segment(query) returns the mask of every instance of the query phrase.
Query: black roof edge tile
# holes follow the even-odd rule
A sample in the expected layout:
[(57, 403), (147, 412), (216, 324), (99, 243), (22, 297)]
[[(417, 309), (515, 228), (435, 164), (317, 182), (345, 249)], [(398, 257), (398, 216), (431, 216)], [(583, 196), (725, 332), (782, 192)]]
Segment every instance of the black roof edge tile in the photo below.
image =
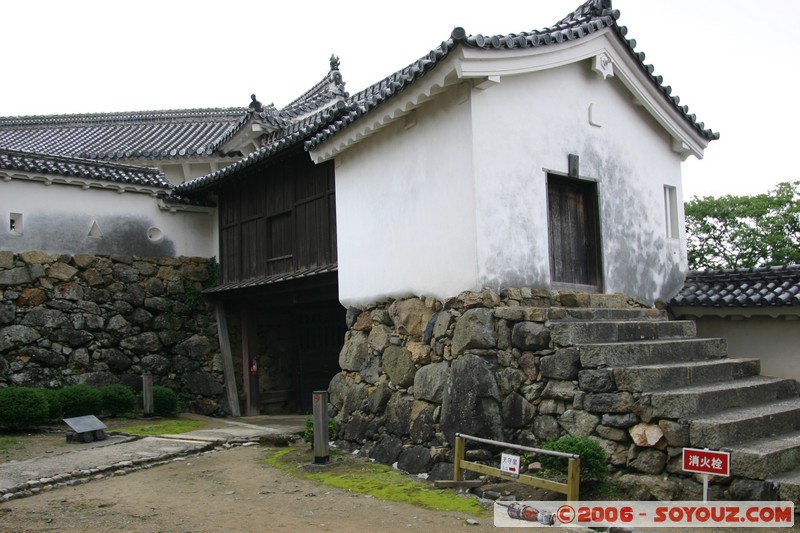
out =
[[(645, 64), (645, 53), (636, 51), (636, 40), (626, 38), (629, 29), (617, 24), (621, 11), (613, 9), (611, 0), (589, 0), (553, 26), (528, 32), (487, 37), (481, 34), (468, 35), (462, 27), (456, 27), (451, 33), (449, 39), (423, 57), (354, 95), (348, 100), (359, 103), (354, 107), (355, 113), (345, 118), (333, 127), (320, 132), (307, 141), (305, 145), (307, 150), (312, 149), (370, 112), (399, 91), (387, 92), (382, 89), (389, 79), (397, 81), (399, 90), (421, 78), (425, 71), (431, 69), (457, 45), (488, 49), (515, 48), (522, 39), (531, 46), (549, 45), (582, 37), (597, 30), (579, 31), (585, 28), (601, 28), (609, 27), (624, 45), (640, 69), (664, 96), (665, 102), (678, 112), (700, 136), (711, 142), (721, 137), (719, 133), (705, 127), (704, 122), (698, 122), (695, 114), (690, 115), (688, 106), (679, 106), (680, 98), (672, 95), (671, 85), (664, 86), (662, 75), (654, 75), (655, 67), (651, 64)], [(416, 68), (424, 70), (422, 74), (400, 79), (402, 73)]]

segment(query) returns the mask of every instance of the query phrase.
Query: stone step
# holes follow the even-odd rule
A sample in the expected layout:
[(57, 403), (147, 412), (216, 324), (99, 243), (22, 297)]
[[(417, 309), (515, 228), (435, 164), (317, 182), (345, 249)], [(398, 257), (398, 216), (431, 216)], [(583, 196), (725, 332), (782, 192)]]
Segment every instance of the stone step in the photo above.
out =
[(731, 381), (679, 388), (665, 391), (657, 391), (649, 395), (653, 417), (682, 418), (697, 414), (717, 412), (732, 408), (766, 403), (773, 401), (797, 397), (797, 382), (792, 379), (761, 376), (754, 376)]
[(761, 438), (768, 436), (800, 430), (800, 398), (795, 397), (779, 401), (755, 405), (742, 404), (747, 406), (708, 415), (690, 417), (685, 420), (689, 423), (689, 439), (692, 446), (718, 449), (724, 446)]
[(725, 339), (711, 338), (713, 339), (684, 339), (640, 341), (619, 343), (597, 343), (577, 345), (581, 363), (584, 368), (600, 367), (601, 366), (614, 367), (670, 363), (678, 363), (725, 358), (727, 354), (727, 344)]
[(800, 465), (800, 430), (789, 433), (776, 435), (726, 447), (731, 453), (731, 475), (755, 479), (765, 479), (770, 476), (792, 470)]
[(800, 502), (800, 467), (790, 471), (768, 477), (767, 481), (769, 481), (778, 486), (778, 492), (779, 496), (782, 501), (792, 501), (795, 505), (795, 513), (797, 513)]
[(568, 308), (570, 307), (552, 307), (547, 309), (546, 319), (556, 321), (577, 321), (588, 320), (592, 321), (609, 320), (645, 320), (668, 321), (668, 316), (666, 312), (660, 309), (648, 308), (604, 308), (582, 307)]
[(686, 387), (694, 385), (707, 384), (743, 378), (758, 375), (760, 370), (760, 359), (717, 359), (713, 360), (691, 362), (676, 364), (661, 364), (621, 367), (613, 369), (614, 380), (618, 390), (631, 392), (654, 391), (670, 388)]
[(694, 321), (627, 320), (590, 321), (574, 322), (562, 321), (549, 323), (551, 337), (554, 343), (560, 346), (570, 346), (578, 344), (605, 342), (618, 342), (665, 339), (691, 338), (696, 336), (696, 325)]

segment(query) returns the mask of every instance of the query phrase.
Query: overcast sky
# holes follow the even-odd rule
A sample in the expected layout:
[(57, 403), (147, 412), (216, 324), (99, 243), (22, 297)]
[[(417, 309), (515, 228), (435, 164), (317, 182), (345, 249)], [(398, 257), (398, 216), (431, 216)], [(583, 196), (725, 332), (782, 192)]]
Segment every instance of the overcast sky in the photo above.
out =
[[(508, 34), (551, 26), (582, 3), (578, 0), (507, 0), (500, 2), (405, 0), (393, 3), (361, 2), (355, 0), (274, 2), (234, 0), (219, 2), (162, 0), (70, 1), (7, 0), (2, 4), (0, 116), (245, 106), (254, 92), (262, 102), (283, 106), (326, 75), (330, 54), (338, 54), (347, 89), (353, 93), (414, 61), (446, 39), (454, 26), (463, 26), (469, 34)], [(722, 139), (711, 143), (702, 162), (690, 157), (684, 165), (684, 196), (759, 193), (782, 181), (800, 178), (794, 159), (800, 114), (796, 86), (800, 39), (792, 17), (797, 4), (790, 0), (613, 0), (614, 8), (622, 11), (619, 23), (626, 26), (647, 60), (706, 126), (720, 132)]]

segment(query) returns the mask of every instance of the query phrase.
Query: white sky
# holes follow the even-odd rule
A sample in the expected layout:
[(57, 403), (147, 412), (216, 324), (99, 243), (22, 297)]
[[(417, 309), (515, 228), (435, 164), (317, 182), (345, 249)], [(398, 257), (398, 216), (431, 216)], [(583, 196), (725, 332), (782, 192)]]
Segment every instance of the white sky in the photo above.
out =
[[(547, 27), (580, 5), (580, 0), (506, 0), (499, 2), (407, 0), (385, 3), (350, 0), (275, 2), (232, 0), (217, 2), (172, 0), (96, 1), (4, 0), (1, 7), (0, 116), (240, 106), (247, 106), (252, 92), (263, 102), (283, 106), (325, 76), (331, 52), (339, 56), (347, 89), (353, 93), (416, 60), (448, 37), (453, 27), (462, 25), (469, 34), (506, 34)], [(620, 21), (663, 79), (702, 122), (721, 134), (721, 140), (711, 143), (702, 162), (690, 157), (684, 165), (684, 196), (763, 193), (777, 182), (800, 178), (793, 166), (800, 115), (796, 87), (800, 40), (793, 15), (797, 4), (791, 0), (614, 0), (613, 4), (622, 14)]]

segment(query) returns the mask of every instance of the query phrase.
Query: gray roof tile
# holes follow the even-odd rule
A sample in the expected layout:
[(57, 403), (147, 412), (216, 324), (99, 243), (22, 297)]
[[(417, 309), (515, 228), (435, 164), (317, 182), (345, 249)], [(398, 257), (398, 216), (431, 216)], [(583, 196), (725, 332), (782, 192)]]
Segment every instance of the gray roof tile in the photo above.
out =
[(0, 118), (0, 147), (7, 149), (102, 160), (144, 160), (203, 157), (222, 154), (215, 153), (222, 136), (241, 122), (247, 115), (248, 108), (205, 109), (131, 112), (92, 114), (13, 117)]
[(800, 306), (800, 264), (779, 266), (743, 269), (695, 271), (690, 272), (681, 291), (671, 300), (671, 305), (682, 307), (753, 308), (752, 307)]
[(448, 39), (426, 55), (404, 68), (349, 98), (348, 104), (352, 109), (306, 142), (305, 147), (309, 150), (327, 140), (413, 83), (435, 67), (458, 45), (487, 49), (529, 48), (552, 45), (581, 38), (608, 27), (621, 41), (642, 70), (668, 101), (700, 135), (709, 140), (719, 139), (719, 133), (706, 129), (704, 123), (698, 122), (694, 114), (689, 114), (689, 106), (680, 106), (680, 98), (672, 95), (672, 87), (663, 84), (663, 77), (654, 74), (654, 65), (645, 64), (645, 53), (635, 51), (636, 41), (625, 37), (628, 29), (624, 26), (618, 26), (616, 22), (620, 15), (619, 11), (612, 9), (611, 0), (589, 0), (553, 26), (538, 30), (514, 34), (486, 36), (480, 34), (467, 36), (463, 28), (455, 28)]
[(49, 155), (0, 148), (0, 169), (4, 170), (38, 174), (49, 176), (62, 176), (74, 178), (103, 181), (159, 188), (167, 191), (172, 188), (161, 171), (157, 169), (77, 158), (55, 155)]

